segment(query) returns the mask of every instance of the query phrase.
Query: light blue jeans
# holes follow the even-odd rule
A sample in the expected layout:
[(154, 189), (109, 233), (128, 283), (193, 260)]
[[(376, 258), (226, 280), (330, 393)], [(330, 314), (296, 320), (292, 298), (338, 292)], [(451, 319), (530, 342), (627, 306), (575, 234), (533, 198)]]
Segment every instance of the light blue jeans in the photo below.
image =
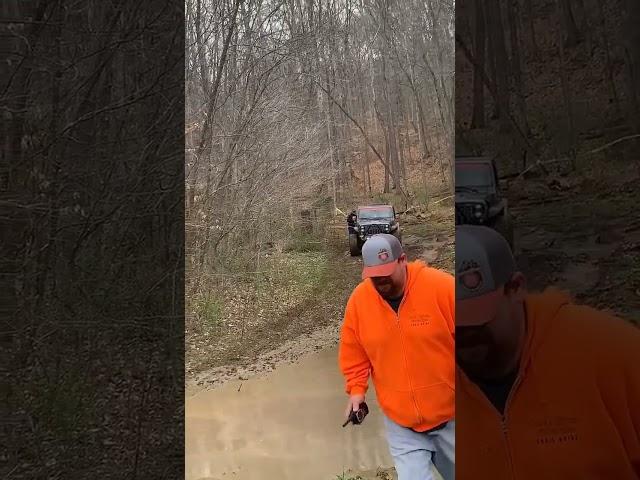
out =
[(433, 464), (444, 480), (454, 480), (455, 476), (455, 420), (451, 420), (441, 429), (430, 432), (419, 433), (398, 424), (384, 416), (388, 445), (398, 476), (398, 480), (434, 480)]

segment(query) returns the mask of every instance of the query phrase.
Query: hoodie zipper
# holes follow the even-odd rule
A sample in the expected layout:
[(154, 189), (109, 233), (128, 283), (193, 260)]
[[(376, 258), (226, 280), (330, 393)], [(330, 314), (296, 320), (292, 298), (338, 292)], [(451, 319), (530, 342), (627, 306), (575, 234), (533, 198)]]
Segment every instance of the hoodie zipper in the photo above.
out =
[(513, 384), (506, 401), (504, 409), (502, 413), (490, 402), (483, 392), (480, 387), (463, 375), (466, 385), (462, 385), (461, 388), (465, 388), (475, 390), (475, 396), (482, 400), (487, 408), (491, 410), (496, 416), (500, 422), (501, 432), (507, 455), (507, 460), (512, 479), (516, 479), (515, 466), (510, 441), (508, 425), (508, 414), (514, 398), (525, 374), (525, 368), (521, 368)]
[(509, 407), (521, 381), (521, 374), (518, 374), (515, 380), (507, 399), (503, 413), (499, 412), (496, 408), (486, 397), (480, 388), (475, 383), (471, 382), (466, 388), (470, 387), (476, 390), (477, 394), (482, 398), (488, 408), (493, 411), (500, 421), (501, 431), (507, 454), (507, 460), (511, 474), (511, 478), (516, 479), (514, 461), (509, 438), (508, 425), (508, 415)]
[(503, 437), (505, 442), (507, 453), (509, 466), (511, 471), (511, 475), (514, 480), (516, 477), (515, 467), (509, 439), (508, 428), (507, 424), (508, 418), (507, 416), (510, 404), (515, 393), (520, 383), (521, 379), (521, 373), (519, 373), (515, 380), (510, 392), (507, 398), (505, 405), (504, 411), (501, 415), (501, 422)]
[(396, 319), (396, 321), (400, 334), (401, 347), (403, 352), (403, 357), (408, 380), (410, 388), (411, 397), (414, 405), (416, 415), (420, 424), (424, 422), (424, 420), (420, 412), (415, 395), (413, 386), (409, 372), (409, 368), (404, 341), (404, 336), (400, 321), (400, 313), (408, 295), (410, 283), (408, 275), (409, 275), (409, 270), (407, 267), (407, 282), (403, 297), (398, 308), (398, 312), (394, 311), (386, 300), (382, 299), (382, 301), (386, 304), (388, 309), (392, 312)]
[(409, 368), (404, 341), (404, 336), (400, 321), (400, 313), (401, 309), (406, 297), (406, 291), (405, 294), (400, 304), (398, 309), (398, 313), (395, 312), (398, 328), (400, 332), (400, 338), (403, 352), (403, 356), (405, 364), (405, 368), (407, 372), (407, 376), (411, 392), (411, 396), (414, 406), (417, 417), (420, 424), (424, 422), (424, 420), (421, 415), (415, 396), (414, 389), (413, 385), (411, 381), (411, 376), (409, 372)]
[(531, 330), (532, 327), (529, 323), (526, 308), (525, 311), (525, 341), (521, 355), (520, 363), (518, 372), (507, 398), (502, 414), (496, 412), (500, 415), (503, 437), (505, 442), (512, 479), (516, 479), (515, 465), (513, 459), (513, 455), (509, 439), (508, 424), (508, 416), (509, 408), (517, 392), (519, 386), (527, 370), (530, 353), (533, 334)]

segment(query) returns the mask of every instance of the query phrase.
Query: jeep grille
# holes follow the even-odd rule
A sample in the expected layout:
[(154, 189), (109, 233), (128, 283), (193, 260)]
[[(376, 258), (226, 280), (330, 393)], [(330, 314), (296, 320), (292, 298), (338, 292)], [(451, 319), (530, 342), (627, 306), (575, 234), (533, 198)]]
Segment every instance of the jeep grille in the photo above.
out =
[(364, 226), (364, 232), (366, 236), (378, 234), (385, 233), (385, 227), (382, 225), (368, 225)]
[(455, 206), (455, 221), (456, 225), (463, 224), (475, 224), (480, 223), (478, 219), (474, 216), (474, 204), (460, 204)]

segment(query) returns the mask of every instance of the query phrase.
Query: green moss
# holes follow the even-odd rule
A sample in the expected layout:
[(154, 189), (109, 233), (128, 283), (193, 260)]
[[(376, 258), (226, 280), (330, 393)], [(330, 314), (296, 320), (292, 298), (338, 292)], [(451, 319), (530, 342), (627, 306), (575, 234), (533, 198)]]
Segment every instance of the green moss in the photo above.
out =
[(223, 314), (224, 310), (222, 300), (213, 295), (208, 295), (200, 298), (196, 303), (195, 308), (195, 312), (198, 318), (207, 329), (217, 331), (221, 330), (223, 325)]

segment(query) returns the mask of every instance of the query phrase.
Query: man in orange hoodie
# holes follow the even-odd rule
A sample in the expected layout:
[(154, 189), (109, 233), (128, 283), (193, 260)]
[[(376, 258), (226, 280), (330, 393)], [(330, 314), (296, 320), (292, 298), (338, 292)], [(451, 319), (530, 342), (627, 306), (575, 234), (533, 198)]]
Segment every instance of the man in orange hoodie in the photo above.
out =
[(607, 313), (573, 303), (569, 296), (557, 290), (549, 289), (540, 294), (527, 293), (524, 275), (519, 272), (507, 241), (491, 228), (477, 226), (456, 227), (456, 354), (458, 367), (456, 388), (458, 479), (546, 479), (608, 479), (623, 480), (640, 478), (640, 329)]
[(386, 435), (399, 480), (427, 480), (432, 478), (432, 464), (446, 480), (454, 478), (455, 423), (454, 418), (455, 399), (454, 278), (450, 274), (428, 267), (420, 261), (408, 262), (400, 243), (393, 235), (381, 234), (366, 240), (362, 250), (363, 265), (362, 280), (348, 300), (340, 338), (339, 364), (346, 381), (346, 391), (349, 396), (347, 416), (364, 402), (370, 375), (375, 386), (378, 402), (385, 417)]

